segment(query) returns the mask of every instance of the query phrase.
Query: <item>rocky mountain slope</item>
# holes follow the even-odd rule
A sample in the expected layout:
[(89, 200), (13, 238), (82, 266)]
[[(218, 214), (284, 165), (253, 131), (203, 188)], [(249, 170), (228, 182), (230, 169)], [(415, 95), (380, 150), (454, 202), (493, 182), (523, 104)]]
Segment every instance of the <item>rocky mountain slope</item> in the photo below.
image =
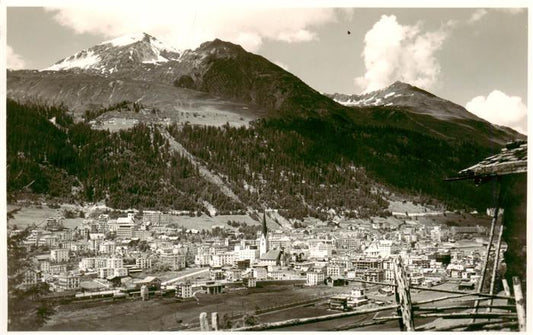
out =
[(452, 102), (438, 97), (426, 91), (406, 83), (397, 81), (384, 89), (359, 95), (331, 94), (327, 95), (337, 102), (343, 105), (353, 107), (386, 106), (384, 107), (393, 106), (406, 108), (410, 111), (418, 114), (429, 115), (441, 120), (464, 119), (468, 119), (480, 121), (481, 119), (468, 111), (463, 107)]
[[(260, 56), (247, 52), (241, 46), (218, 40), (205, 43), (195, 50), (177, 51), (167, 47), (149, 35), (141, 34), (108, 41), (71, 56), (41, 71), (8, 71), (7, 82), (8, 108), (8, 192), (14, 194), (23, 190), (90, 201), (102, 200), (119, 207), (171, 208), (178, 205), (193, 210), (205, 209), (239, 210), (267, 205), (273, 208), (282, 208), (287, 217), (319, 216), (331, 209), (352, 215), (368, 215), (380, 213), (386, 208), (386, 195), (388, 191), (413, 193), (427, 201), (434, 199), (458, 206), (479, 206), (487, 201), (487, 193), (481, 193), (471, 185), (448, 185), (441, 180), (499, 149), (503, 143), (523, 136), (509, 129), (495, 126), (474, 116), (459, 106), (410, 85), (398, 82), (383, 90), (363, 96), (322, 95), (296, 77)], [(74, 116), (74, 121), (64, 122), (64, 129), (42, 150), (32, 150), (31, 138), (48, 132), (49, 105), (61, 105), (68, 109), (54, 112), (64, 118), (66, 113)], [(94, 130), (112, 114), (116, 117), (132, 118), (136, 120), (117, 134)], [(128, 174), (127, 161), (135, 161), (135, 173)], [(249, 125), (245, 130), (224, 126), (227, 121), (231, 125)], [(54, 147), (63, 147), (68, 154), (68, 160)], [(30, 127), (23, 125), (33, 118), (40, 122)], [(21, 111), (23, 118), (14, 116)]]
[(154, 37), (144, 33), (121, 36), (112, 40), (106, 41), (61, 60), (49, 67), (43, 70), (47, 71), (76, 70), (101, 74), (111, 74), (117, 72), (135, 71), (140, 64), (160, 64), (179, 60), (180, 53), (173, 48), (165, 45)]
[(379, 123), (385, 122), (393, 126), (425, 132), (433, 136), (450, 140), (460, 140), (468, 137), (472, 140), (485, 145), (496, 145), (501, 146), (510, 141), (517, 139), (522, 139), (526, 137), (510, 128), (492, 124), (469, 112), (463, 107), (448, 100), (443, 99), (431, 93), (409, 84), (398, 81), (383, 89), (362, 95), (328, 94), (326, 95), (338, 103), (351, 108), (354, 114), (361, 118), (361, 111), (366, 116), (365, 120), (371, 123), (375, 119)]

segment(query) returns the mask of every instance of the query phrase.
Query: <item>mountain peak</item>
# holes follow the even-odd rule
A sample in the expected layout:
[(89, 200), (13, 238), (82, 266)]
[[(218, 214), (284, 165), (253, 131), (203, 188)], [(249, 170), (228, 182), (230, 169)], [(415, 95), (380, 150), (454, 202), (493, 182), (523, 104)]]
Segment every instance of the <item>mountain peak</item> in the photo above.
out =
[(154, 37), (146, 33), (142, 32), (122, 36), (106, 41), (87, 49), (83, 50), (52, 65), (44, 70), (52, 71), (69, 70), (85, 71), (102, 74), (110, 74), (119, 71), (148, 64), (165, 63), (169, 61), (177, 61), (181, 53), (172, 47), (166, 45)]
[(124, 46), (143, 41), (150, 43), (153, 39), (153, 41), (157, 41), (158, 40), (154, 37), (146, 33), (142, 32), (141, 33), (137, 33), (129, 34), (118, 37), (111, 40), (105, 41), (99, 44), (100, 45), (110, 44), (116, 47)]
[(355, 107), (372, 107), (376, 106), (387, 107), (406, 107), (412, 112), (419, 114), (426, 114), (442, 120), (457, 119), (467, 119), (480, 120), (477, 116), (468, 112), (465, 108), (450, 101), (438, 97), (431, 93), (417, 87), (401, 81), (396, 81), (388, 87), (361, 95), (351, 95), (339, 94), (327, 95), (337, 102), (343, 105)]
[(227, 55), (231, 55), (240, 54), (246, 52), (246, 51), (242, 46), (225, 41), (224, 41), (217, 38), (212, 41), (204, 42), (200, 46), (196, 51), (202, 53), (208, 53), (215, 54), (215, 52), (218, 56)]

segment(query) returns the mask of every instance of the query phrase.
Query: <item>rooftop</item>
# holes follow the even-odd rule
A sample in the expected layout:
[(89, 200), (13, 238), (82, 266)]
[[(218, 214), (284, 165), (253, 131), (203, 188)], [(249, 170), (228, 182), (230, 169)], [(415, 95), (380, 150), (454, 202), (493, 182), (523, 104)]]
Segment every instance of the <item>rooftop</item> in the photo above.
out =
[(457, 177), (447, 179), (450, 180), (473, 179), (478, 183), (482, 181), (493, 177), (511, 174), (523, 173), (527, 173), (527, 141), (519, 140), (520, 141), (511, 142), (506, 145), (506, 147), (502, 148), (500, 153), (486, 158), (480, 162), (459, 172)]

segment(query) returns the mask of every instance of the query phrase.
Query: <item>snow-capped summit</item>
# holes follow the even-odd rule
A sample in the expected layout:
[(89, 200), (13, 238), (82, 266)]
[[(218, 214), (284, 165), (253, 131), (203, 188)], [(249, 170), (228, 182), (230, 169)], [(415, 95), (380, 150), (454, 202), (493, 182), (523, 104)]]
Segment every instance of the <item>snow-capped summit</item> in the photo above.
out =
[(355, 107), (406, 107), (412, 112), (419, 114), (426, 114), (442, 120), (455, 119), (467, 119), (480, 120), (477, 116), (468, 112), (465, 108), (450, 101), (438, 97), (431, 93), (406, 83), (396, 81), (388, 87), (361, 95), (331, 94), (325, 94), (338, 103), (346, 106)]
[(47, 68), (43, 71), (79, 70), (104, 74), (110, 74), (124, 70), (128, 70), (143, 64), (156, 64), (165, 63), (171, 61), (178, 61), (180, 56), (180, 52), (173, 48), (165, 45), (154, 37), (145, 33), (137, 33), (123, 36), (107, 41), (101, 43), (88, 49), (83, 50), (73, 55), (62, 60)]

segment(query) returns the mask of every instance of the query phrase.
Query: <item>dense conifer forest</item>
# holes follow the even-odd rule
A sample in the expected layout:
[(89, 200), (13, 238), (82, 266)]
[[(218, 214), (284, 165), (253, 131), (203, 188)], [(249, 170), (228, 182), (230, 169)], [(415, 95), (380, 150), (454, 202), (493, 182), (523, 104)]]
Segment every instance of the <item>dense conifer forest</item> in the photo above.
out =
[(214, 185), (205, 180), (190, 161), (171, 149), (159, 126), (139, 124), (131, 129), (113, 132), (91, 129), (88, 121), (74, 122), (64, 108), (39, 105), (23, 105), (8, 99), (7, 106), (7, 183), (9, 200), (14, 200), (26, 193), (39, 194), (64, 202), (91, 202), (102, 201), (114, 208), (174, 209), (207, 212), (206, 202), (214, 206), (219, 212), (242, 211), (247, 207), (259, 208), (265, 206), (279, 209), (281, 214), (289, 218), (318, 217), (325, 219), (329, 210), (349, 216), (365, 217), (386, 214), (388, 192), (409, 194), (421, 202), (441, 202), (455, 208), (483, 208), (490, 204), (489, 192), (483, 192), (466, 182), (448, 183), (443, 180), (491, 153), (491, 147), (468, 141), (448, 140), (420, 131), (413, 123), (397, 122), (378, 110), (374, 114), (365, 111), (367, 118), (317, 118), (273, 118), (255, 121), (250, 127), (237, 128), (170, 125), (166, 130), (205, 166), (222, 177), (243, 203), (238, 203), (225, 195)]

